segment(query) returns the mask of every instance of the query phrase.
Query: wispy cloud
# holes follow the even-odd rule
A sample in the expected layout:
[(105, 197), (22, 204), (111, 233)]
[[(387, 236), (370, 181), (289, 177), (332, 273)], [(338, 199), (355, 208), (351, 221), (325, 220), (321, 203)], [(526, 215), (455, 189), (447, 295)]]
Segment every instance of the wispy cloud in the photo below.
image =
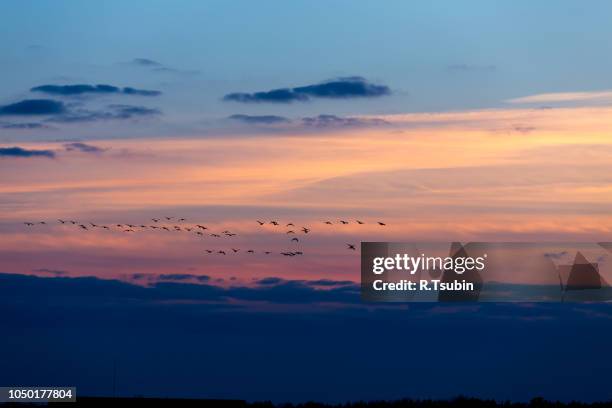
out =
[(50, 122), (63, 123), (74, 123), (91, 122), (111, 120), (119, 120), (134, 119), (142, 117), (148, 117), (160, 115), (161, 111), (157, 109), (140, 106), (117, 104), (107, 105), (106, 110), (100, 110), (76, 109), (70, 110), (61, 115), (54, 116), (47, 120)]
[(19, 123), (9, 123), (4, 122), (0, 123), (0, 128), (5, 129), (21, 130), (32, 129), (45, 129), (50, 127), (46, 125), (45, 124), (33, 122)]
[(570, 92), (548, 93), (538, 94), (505, 100), (506, 102), (514, 104), (550, 103), (579, 102), (586, 102), (590, 101), (595, 102), (612, 102), (612, 91), (591, 91), (587, 92)]

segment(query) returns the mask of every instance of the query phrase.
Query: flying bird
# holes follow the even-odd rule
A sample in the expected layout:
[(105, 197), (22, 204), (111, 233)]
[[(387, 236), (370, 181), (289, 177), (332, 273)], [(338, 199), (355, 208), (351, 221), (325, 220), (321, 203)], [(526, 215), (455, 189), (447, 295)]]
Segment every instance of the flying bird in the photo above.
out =
[(198, 224), (197, 226), (196, 224), (196, 227), (202, 229), (202, 230), (206, 230), (208, 228), (204, 226)]
[(357, 223), (361, 225), (362, 225), (364, 224), (365, 223), (359, 220), (356, 220)]
[(348, 224), (349, 224), (349, 222), (344, 220), (340, 220), (340, 223), (345, 225)]
[(262, 226), (266, 223), (264, 222), (259, 220), (255, 221), (261, 226)]
[(27, 226), (32, 226), (35, 224), (31, 222), (25, 222), (23, 223)]
[(206, 252), (210, 254), (210, 253), (214, 252), (211, 250), (207, 250), (209, 249), (205, 250)]
[(156, 223), (161, 219), (153, 218), (151, 220)]
[(210, 234), (211, 237), (220, 237), (220, 235), (216, 234)]
[(294, 234), (296, 233), (292, 230), (290, 230), (285, 233), (287, 234)]
[(185, 218), (181, 218), (177, 220), (180, 222), (185, 221)]
[(295, 237), (291, 239), (291, 241), (298, 242), (299, 242), (299, 239), (296, 237)]
[(376, 222), (381, 226), (386, 226), (386, 224), (382, 222), (378, 221), (380, 222)]
[(61, 224), (65, 224), (66, 221), (59, 219), (58, 220)]
[(276, 221), (270, 221), (270, 225), (271, 224), (275, 226), (277, 226), (280, 224)]
[(356, 250), (355, 246), (352, 244), (348, 244), (347, 242), (346, 246), (347, 244), (347, 249), (354, 250)]
[(165, 219), (169, 221), (170, 220), (174, 218), (175, 217), (165, 217)]
[(288, 227), (289, 226), (294, 226), (294, 224), (293, 223), (289, 223), (285, 225)]
[(254, 253), (254, 250), (251, 249), (246, 252), (248, 253)]
[(325, 221), (325, 224), (332, 225), (332, 222), (330, 221)]
[(231, 248), (234, 253), (240, 252), (239, 251), (239, 249)]
[(302, 227), (301, 231), (302, 231), (306, 234), (310, 232), (310, 229), (306, 228), (307, 227)]
[(221, 250), (217, 252), (219, 253), (217, 254), (221, 254), (226, 255), (225, 251)]

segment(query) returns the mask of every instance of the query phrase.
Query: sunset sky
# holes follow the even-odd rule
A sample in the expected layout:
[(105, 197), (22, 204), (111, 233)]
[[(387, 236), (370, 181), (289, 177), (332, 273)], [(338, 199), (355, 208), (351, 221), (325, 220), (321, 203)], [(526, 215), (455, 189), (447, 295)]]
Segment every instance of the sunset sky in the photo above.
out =
[[(485, 396), (516, 399), (541, 391), (554, 398), (610, 399), (610, 389), (597, 391), (601, 379), (588, 383), (575, 372), (560, 374), (555, 356), (574, 344), (590, 344), (587, 331), (596, 332), (591, 358), (611, 339), (612, 310), (605, 306), (372, 306), (358, 302), (359, 254), (346, 248), (362, 241), (612, 241), (612, 2), (592, 1), (3, 1), (0, 5), (0, 319), (11, 333), (0, 343), (0, 354), (10, 362), (11, 373), (0, 372), (0, 383), (76, 383), (91, 394), (109, 395), (106, 361), (124, 358), (120, 392), (128, 395), (247, 397), (278, 400), (324, 400), (412, 396), (396, 376), (402, 369), (379, 361), (355, 358), (373, 334), (359, 338), (360, 326), (379, 329), (395, 348), (415, 323), (421, 342), (444, 348), (443, 329), (458, 330), (462, 323), (471, 329), (461, 334), (459, 345), (479, 355), (467, 378), (489, 382), (487, 356), (495, 346), (473, 346), (494, 331), (508, 334), (498, 346), (511, 347), (498, 361), (506, 369), (505, 380), (521, 372), (527, 354), (540, 356), (542, 367), (519, 385), (516, 398), (496, 382)], [(21, 343), (43, 358), (32, 373), (10, 358), (10, 349)], [(422, 380), (417, 396), (447, 397), (460, 393), (467, 380), (448, 387)], [(137, 228), (126, 234), (117, 224), (209, 227), (203, 238), (194, 233)], [(306, 388), (278, 375), (290, 355), (307, 368), (295, 376)], [(351, 394), (354, 384), (367, 384), (365, 377), (357, 377), (351, 367), (385, 374), (375, 380), (376, 387)], [(577, 369), (609, 374), (602, 357), (594, 367), (572, 353), (569, 358)], [(330, 364), (343, 380), (301, 378)], [(583, 391), (545, 387), (541, 377), (553, 376), (562, 384), (580, 383)], [(546, 346), (547, 333), (575, 332), (556, 346)], [(435, 361), (417, 360), (421, 373), (435, 375)], [(111, 226), (85, 230), (57, 219)], [(198, 368), (213, 367), (219, 375), (200, 379)], [(224, 256), (204, 252), (240, 248), (241, 252)], [(185, 370), (174, 383), (162, 372)], [(284, 340), (293, 340), (302, 353), (297, 358)], [(534, 332), (534, 343), (511, 349)], [(228, 230), (237, 236), (215, 238), (208, 235)], [(61, 373), (48, 367), (55, 364), (73, 364)], [(283, 251), (304, 251), (303, 257), (285, 257)], [(300, 243), (291, 242), (287, 229), (295, 229)], [(257, 366), (271, 364), (259, 378)], [(214, 355), (234, 352), (229, 361)], [(327, 330), (327, 341), (314, 333)], [(240, 381), (253, 381), (246, 387), (235, 386)]]

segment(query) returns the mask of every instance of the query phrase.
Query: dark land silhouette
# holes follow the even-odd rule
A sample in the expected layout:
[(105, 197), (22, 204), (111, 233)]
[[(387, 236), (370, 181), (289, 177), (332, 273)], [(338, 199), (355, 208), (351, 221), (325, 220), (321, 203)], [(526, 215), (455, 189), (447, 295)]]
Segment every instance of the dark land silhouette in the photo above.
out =
[[(69, 407), (100, 407), (123, 406), (144, 406), (148, 407), (165, 406), (213, 407), (228, 408), (352, 408), (595, 408), (612, 407), (612, 401), (587, 403), (574, 401), (570, 402), (550, 401), (540, 398), (535, 398), (528, 402), (519, 402), (501, 401), (462, 397), (446, 400), (417, 400), (407, 399), (384, 401), (385, 400), (351, 402), (334, 404), (317, 402), (295, 403), (249, 402), (241, 400), (203, 399), (187, 399), (145, 398), (141, 397), (127, 398), (95, 397), (78, 397), (76, 402), (70, 403)], [(14, 407), (35, 406), (40, 406), (40, 404), (28, 403), (0, 403), (0, 406)], [(66, 403), (50, 402), (49, 406), (57, 406)]]

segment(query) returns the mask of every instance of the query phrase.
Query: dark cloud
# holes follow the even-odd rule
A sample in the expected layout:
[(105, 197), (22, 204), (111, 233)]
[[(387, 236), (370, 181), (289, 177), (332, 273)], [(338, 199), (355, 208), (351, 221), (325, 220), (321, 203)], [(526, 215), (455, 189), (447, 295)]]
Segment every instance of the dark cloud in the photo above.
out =
[(318, 279), (320, 280), (306, 281), (307, 285), (314, 286), (336, 286), (355, 285), (355, 282), (348, 280), (340, 280), (322, 279)]
[(40, 157), (55, 158), (55, 153), (51, 150), (32, 150), (24, 149), (20, 147), (9, 147), (7, 148), (0, 148), (0, 157), (24, 157), (22, 158), (31, 157)]
[(135, 58), (132, 60), (132, 64), (147, 67), (161, 67), (164, 65), (160, 63), (151, 59), (145, 58)]
[(186, 281), (195, 280), (201, 282), (206, 282), (210, 280), (210, 277), (206, 275), (183, 274), (159, 274), (156, 278), (160, 280), (179, 281)]
[(238, 121), (250, 124), (272, 124), (287, 123), (291, 121), (289, 119), (281, 116), (271, 115), (253, 115), (236, 114), (229, 116), (229, 119)]
[(22, 130), (27, 129), (43, 129), (48, 128), (50, 127), (41, 123), (30, 122), (28, 123), (0, 123), (0, 128), (5, 129), (18, 129)]
[(255, 281), (256, 284), (263, 285), (274, 285), (279, 284), (284, 282), (286, 281), (281, 278), (277, 277), (267, 277)]
[(381, 119), (360, 118), (348, 117), (341, 117), (334, 115), (323, 114), (313, 117), (306, 117), (302, 119), (302, 125), (310, 127), (354, 127), (373, 126), (388, 125), (389, 123)]
[(161, 94), (161, 91), (151, 90), (143, 90), (130, 87), (126, 87), (122, 88), (110, 85), (104, 84), (91, 85), (85, 84), (77, 84), (73, 85), (43, 85), (31, 88), (31, 92), (40, 92), (53, 95), (68, 96), (91, 94), (119, 94), (145, 96), (157, 96)]
[(316, 84), (293, 88), (274, 89), (274, 90), (251, 93), (231, 93), (224, 96), (223, 100), (245, 103), (259, 103), (263, 102), (278, 103), (290, 103), (296, 101), (307, 101), (311, 98), (331, 98), (336, 99), (376, 97), (388, 95), (392, 92), (387, 86), (383, 85), (372, 84), (362, 77), (344, 77)]
[[(190, 279), (206, 282), (211, 278), (187, 274), (163, 274), (158, 276), (150, 275), (158, 281), (147, 287), (140, 286), (116, 280), (99, 279), (94, 277), (60, 277), (48, 278), (0, 273), (0, 290), (15, 296), (25, 292), (32, 296), (52, 291), (55, 296), (69, 297), (74, 296), (111, 297), (158, 301), (182, 300), (226, 302), (230, 300), (249, 301), (264, 301), (283, 304), (308, 304), (326, 302), (334, 302), (352, 304), (359, 302), (359, 286), (355, 285), (339, 287), (322, 290), (297, 280), (280, 280), (276, 283), (254, 287), (238, 286), (228, 288), (207, 283), (191, 283)], [(147, 275), (141, 275), (141, 280)]]
[(47, 99), (27, 99), (8, 105), (0, 106), (0, 115), (8, 115), (22, 116), (31, 115), (55, 115), (65, 113), (67, 109), (63, 102)]
[(130, 87), (124, 87), (122, 92), (127, 95), (151, 96), (156, 96), (161, 95), (161, 91), (151, 90), (143, 90), (137, 89)]
[(85, 109), (77, 109), (71, 110), (62, 115), (59, 115), (48, 120), (49, 122), (66, 123), (75, 123), (90, 122), (110, 120), (116, 120), (135, 119), (141, 117), (149, 117), (159, 115), (162, 113), (157, 109), (131, 105), (114, 104), (112, 105), (108, 105), (106, 110), (100, 111), (93, 111)]
[(86, 153), (101, 153), (107, 150), (96, 146), (80, 142), (74, 142), (72, 143), (68, 143), (63, 145), (65, 150), (68, 151), (78, 151)]

